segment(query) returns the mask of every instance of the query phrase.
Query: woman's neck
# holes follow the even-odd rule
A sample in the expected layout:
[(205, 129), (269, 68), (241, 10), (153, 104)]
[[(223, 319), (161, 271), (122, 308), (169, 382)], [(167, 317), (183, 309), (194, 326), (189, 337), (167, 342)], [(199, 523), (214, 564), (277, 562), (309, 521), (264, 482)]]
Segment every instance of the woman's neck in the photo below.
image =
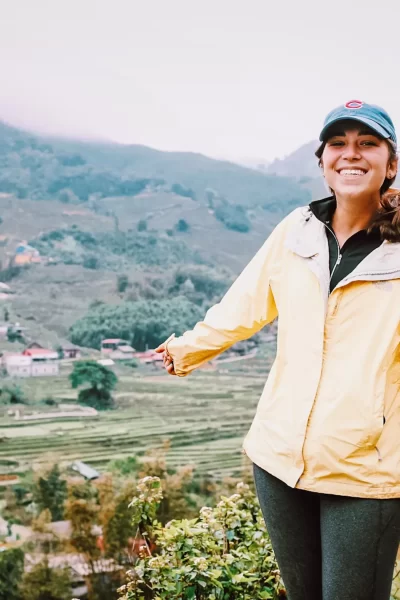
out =
[(364, 198), (356, 198), (336, 197), (337, 205), (332, 221), (332, 225), (341, 247), (347, 239), (359, 231), (368, 228), (379, 207), (380, 201), (380, 196), (368, 196)]

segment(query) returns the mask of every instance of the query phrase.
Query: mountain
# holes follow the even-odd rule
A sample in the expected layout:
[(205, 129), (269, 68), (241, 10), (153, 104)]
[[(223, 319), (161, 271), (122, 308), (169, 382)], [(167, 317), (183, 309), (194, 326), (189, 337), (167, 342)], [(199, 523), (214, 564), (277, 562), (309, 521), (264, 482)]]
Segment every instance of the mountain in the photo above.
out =
[(250, 169), (230, 162), (213, 159), (196, 153), (164, 152), (143, 146), (87, 142), (43, 137), (0, 123), (0, 281), (7, 281), (14, 292), (10, 306), (11, 313), (29, 330), (32, 337), (54, 346), (59, 340), (68, 338), (70, 327), (96, 303), (117, 304), (128, 301), (172, 297), (181, 294), (203, 307), (223, 290), (260, 247), (276, 223), (295, 207), (308, 203), (311, 198), (310, 188), (295, 177)]

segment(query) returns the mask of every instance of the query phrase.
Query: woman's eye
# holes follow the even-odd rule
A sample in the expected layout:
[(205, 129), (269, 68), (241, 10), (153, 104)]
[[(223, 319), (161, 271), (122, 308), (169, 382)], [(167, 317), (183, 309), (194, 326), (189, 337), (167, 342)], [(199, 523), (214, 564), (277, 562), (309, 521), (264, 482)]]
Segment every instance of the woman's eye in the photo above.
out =
[(377, 145), (374, 141), (368, 140), (364, 140), (366, 141), (361, 142), (361, 145), (368, 146), (375, 146)]
[(333, 141), (328, 143), (330, 144), (328, 145), (336, 147), (343, 146), (344, 144), (344, 142), (340, 141)]

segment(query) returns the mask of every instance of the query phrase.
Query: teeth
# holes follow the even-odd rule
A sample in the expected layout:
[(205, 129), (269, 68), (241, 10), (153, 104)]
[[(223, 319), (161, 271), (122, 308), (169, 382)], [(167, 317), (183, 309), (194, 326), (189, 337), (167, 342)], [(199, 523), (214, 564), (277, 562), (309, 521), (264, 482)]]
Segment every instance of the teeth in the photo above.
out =
[(341, 175), (364, 175), (365, 173), (364, 171), (357, 169), (344, 169), (340, 170), (340, 172)]

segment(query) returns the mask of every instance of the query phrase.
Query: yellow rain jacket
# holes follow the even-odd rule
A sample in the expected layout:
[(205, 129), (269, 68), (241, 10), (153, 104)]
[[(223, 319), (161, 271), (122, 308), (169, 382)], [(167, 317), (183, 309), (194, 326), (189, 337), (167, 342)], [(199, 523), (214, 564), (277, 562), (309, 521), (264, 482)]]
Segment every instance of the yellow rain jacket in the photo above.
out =
[(323, 493), (370, 498), (400, 498), (400, 243), (385, 242), (369, 254), (329, 295), (329, 249), (324, 225), (305, 207), (294, 211), (278, 225), (220, 302), (208, 311), (203, 321), (182, 335), (167, 342), (167, 349), (173, 359), (176, 375), (185, 376), (239, 341), (248, 338), (279, 316), (277, 354), (262, 394), (254, 420), (244, 442), (244, 451), (253, 462), (292, 487)]

